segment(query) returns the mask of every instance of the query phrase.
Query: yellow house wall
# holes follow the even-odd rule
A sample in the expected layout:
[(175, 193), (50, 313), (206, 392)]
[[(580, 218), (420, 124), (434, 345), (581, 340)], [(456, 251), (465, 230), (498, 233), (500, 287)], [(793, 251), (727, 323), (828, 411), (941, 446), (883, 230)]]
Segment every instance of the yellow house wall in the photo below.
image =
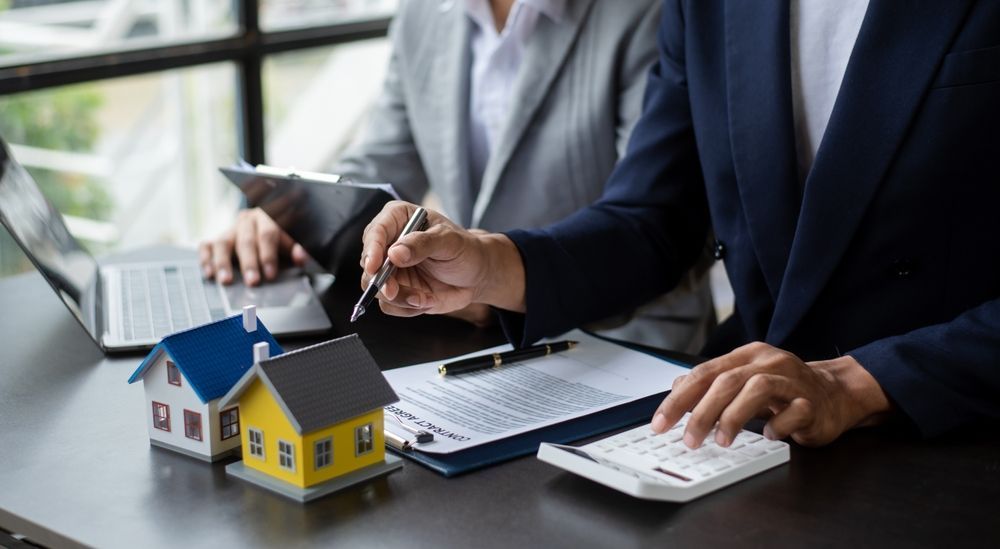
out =
[[(383, 413), (381, 408), (374, 411), (351, 419), (328, 428), (315, 431), (306, 435), (304, 455), (306, 456), (305, 481), (306, 486), (311, 486), (357, 469), (383, 461), (384, 455)], [(371, 452), (362, 456), (355, 456), (355, 428), (371, 422), (373, 429), (373, 448)], [(332, 437), (333, 458), (332, 465), (315, 471), (315, 442), (328, 437)]]
[[(241, 432), (242, 449), (244, 465), (300, 487), (304, 487), (304, 480), (301, 437), (297, 433), (265, 386), (258, 380), (254, 380), (251, 385), (240, 398)], [(278, 439), (295, 444), (295, 473), (278, 467)], [(252, 427), (263, 432), (264, 452), (264, 460), (250, 454), (249, 445), (249, 431)]]
[[(381, 408), (327, 428), (308, 433), (304, 436), (298, 435), (270, 392), (259, 380), (255, 380), (240, 398), (241, 434), (244, 465), (300, 487), (307, 487), (349, 472), (384, 460), (383, 414)], [(373, 427), (373, 451), (362, 456), (355, 456), (355, 428), (370, 422)], [(333, 461), (330, 466), (315, 471), (314, 442), (332, 436)], [(295, 473), (278, 467), (278, 439), (291, 443), (295, 446)], [(250, 427), (261, 430), (264, 436), (265, 456), (263, 460), (249, 453), (248, 436)]]

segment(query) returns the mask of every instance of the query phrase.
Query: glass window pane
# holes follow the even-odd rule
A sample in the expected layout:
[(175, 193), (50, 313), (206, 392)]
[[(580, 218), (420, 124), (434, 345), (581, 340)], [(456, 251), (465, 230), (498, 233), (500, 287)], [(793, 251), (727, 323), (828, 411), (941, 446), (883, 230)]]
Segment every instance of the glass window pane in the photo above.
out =
[[(217, 170), (218, 166), (232, 164), (238, 156), (236, 112), (236, 70), (233, 64), (222, 63), (10, 95), (0, 97), (0, 134), (9, 142), (14, 157), (27, 168), (46, 196), (64, 215), (71, 233), (90, 251), (100, 253), (160, 243), (192, 245), (202, 238), (216, 234), (231, 224), (239, 202), (238, 192)], [(0, 231), (0, 276), (30, 268), (5, 231)]]
[(394, 13), (398, 5), (398, 0), (260, 0), (260, 16), (261, 28), (265, 30), (277, 30), (310, 26), (317, 26), (341, 22), (355, 21), (390, 16)]
[(142, 48), (182, 42), (230, 36), (236, 33), (238, 27), (235, 12), (236, 2), (227, 0), (0, 0), (0, 66), (14, 66), (31, 62), (84, 55), (115, 50)]
[(362, 126), (368, 110), (381, 90), (389, 55), (388, 39), (380, 38), (335, 46), (289, 52), (266, 57), (263, 68), (263, 81), (265, 105), (266, 155), (269, 165), (290, 166), (309, 171), (328, 171)]

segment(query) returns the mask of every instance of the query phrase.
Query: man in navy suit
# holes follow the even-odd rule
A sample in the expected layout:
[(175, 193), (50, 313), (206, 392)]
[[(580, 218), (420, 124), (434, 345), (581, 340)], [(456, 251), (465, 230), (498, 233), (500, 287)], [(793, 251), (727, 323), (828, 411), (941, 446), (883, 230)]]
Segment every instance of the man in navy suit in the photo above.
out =
[[(514, 343), (525, 344), (638, 304), (668, 289), (696, 258), (707, 233), (714, 230), (716, 258), (723, 259), (735, 293), (735, 313), (717, 330), (704, 352), (713, 358), (679, 380), (652, 419), (654, 429), (665, 430), (691, 409), (685, 443), (697, 447), (717, 424), (716, 441), (727, 446), (744, 422), (764, 411), (770, 416), (764, 434), (812, 445), (828, 443), (848, 429), (904, 417), (926, 436), (1000, 415), (1000, 111), (1000, 1), (894, 2), (886, 0), (676, 1), (666, 1), (658, 38), (661, 58), (650, 74), (644, 111), (627, 150), (598, 203), (542, 230), (473, 235), (435, 214), (427, 231), (406, 236), (388, 250), (389, 258), (401, 268), (379, 296), (383, 311), (401, 316), (446, 312), (476, 301), (499, 308), (506, 331)], [(394, 202), (367, 227), (362, 262), (368, 281), (413, 208)]]

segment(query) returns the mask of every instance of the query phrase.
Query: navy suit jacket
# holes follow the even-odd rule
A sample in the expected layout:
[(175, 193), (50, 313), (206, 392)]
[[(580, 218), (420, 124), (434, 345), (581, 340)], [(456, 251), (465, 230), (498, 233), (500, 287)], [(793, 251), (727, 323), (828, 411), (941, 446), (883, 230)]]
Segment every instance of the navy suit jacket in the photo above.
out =
[(791, 94), (788, 2), (777, 0), (666, 1), (659, 31), (659, 60), (650, 73), (643, 114), (601, 200), (561, 222), (541, 230), (508, 232), (524, 258), (527, 280), (527, 315), (504, 315), (508, 336), (522, 344), (637, 305), (672, 286), (697, 257), (711, 229), (734, 290), (736, 314), (719, 328), (706, 353), (722, 353), (749, 341), (762, 340), (813, 361), (849, 354), (872, 373), (893, 401), (925, 435), (937, 434), (978, 419), (1000, 416), (1000, 1), (871, 1), (814, 164), (803, 185), (796, 164)]

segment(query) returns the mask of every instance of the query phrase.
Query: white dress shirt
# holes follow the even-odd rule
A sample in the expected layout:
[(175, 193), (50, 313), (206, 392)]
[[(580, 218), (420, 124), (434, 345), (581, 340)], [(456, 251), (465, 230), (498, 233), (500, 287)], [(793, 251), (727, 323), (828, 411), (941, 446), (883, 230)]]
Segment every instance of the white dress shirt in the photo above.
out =
[(868, 7), (869, 0), (792, 0), (790, 10), (792, 94), (800, 180), (804, 181), (812, 165), (827, 127), (846, 69)]
[(471, 183), (477, 193), (492, 150), (508, 118), (512, 92), (522, 63), (523, 52), (540, 16), (546, 16), (557, 22), (562, 18), (566, 0), (515, 0), (502, 31), (497, 32), (489, 0), (465, 0), (465, 9), (474, 24), (470, 37), (471, 60), (469, 110), (469, 156)]

